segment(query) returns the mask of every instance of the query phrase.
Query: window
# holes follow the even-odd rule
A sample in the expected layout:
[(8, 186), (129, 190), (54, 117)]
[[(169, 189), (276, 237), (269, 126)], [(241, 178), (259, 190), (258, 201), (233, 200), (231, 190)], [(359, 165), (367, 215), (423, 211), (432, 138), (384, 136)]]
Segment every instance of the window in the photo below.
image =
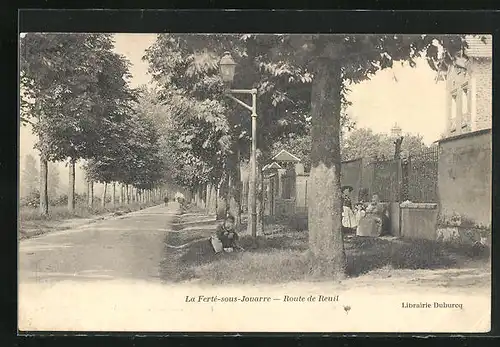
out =
[(467, 114), (468, 112), (468, 91), (467, 87), (463, 87), (462, 90), (461, 98), (462, 108), (462, 114)]
[(450, 126), (450, 130), (453, 131), (456, 129), (456, 125), (457, 107), (457, 95), (455, 94), (451, 96), (451, 110), (450, 120), (451, 122)]
[(461, 110), (462, 108), (461, 115), (461, 125), (462, 129), (464, 128), (468, 128), (470, 124), (471, 116), (470, 114), (469, 97), (467, 85), (466, 85), (462, 87), (461, 92)]

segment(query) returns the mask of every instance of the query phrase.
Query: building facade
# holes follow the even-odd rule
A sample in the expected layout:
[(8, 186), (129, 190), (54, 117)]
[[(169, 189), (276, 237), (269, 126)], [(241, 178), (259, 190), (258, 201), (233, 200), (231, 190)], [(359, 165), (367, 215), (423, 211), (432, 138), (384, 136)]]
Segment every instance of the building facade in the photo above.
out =
[(456, 66), (449, 70), (446, 78), (447, 100), (447, 123), (446, 136), (439, 141), (438, 184), (440, 215), (443, 220), (458, 217), (468, 224), (489, 228), (491, 224), (492, 152), (492, 46), (491, 37), (487, 37), (485, 42), (478, 38), (467, 37), (469, 47), (466, 51), (466, 58), (459, 59)]
[(465, 52), (465, 56), (457, 60), (457, 64), (449, 69), (446, 77), (447, 105), (447, 114), (446, 137), (450, 137), (490, 128), (492, 128), (492, 39), (489, 35), (483, 42), (481, 38), (471, 37), (467, 38), (468, 47)]

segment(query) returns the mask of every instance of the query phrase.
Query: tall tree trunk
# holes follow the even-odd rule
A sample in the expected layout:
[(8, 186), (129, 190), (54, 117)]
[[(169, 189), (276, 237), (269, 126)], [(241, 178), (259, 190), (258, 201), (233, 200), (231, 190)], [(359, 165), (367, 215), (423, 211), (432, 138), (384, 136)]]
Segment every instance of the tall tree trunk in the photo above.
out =
[(241, 191), (240, 158), (240, 152), (236, 144), (232, 154), (228, 157), (228, 163), (229, 185), (229, 210), (231, 215), (235, 217), (235, 222), (238, 227), (241, 223)]
[(48, 205), (49, 207), (48, 200), (48, 161), (44, 155), (40, 155), (40, 178), (39, 182), (40, 186), (39, 190), (40, 192), (40, 200), (39, 202), (40, 214), (45, 216), (48, 215)]
[(90, 181), (87, 177), (86, 182), (86, 192), (87, 204), (88, 204), (90, 192)]
[(344, 275), (346, 263), (341, 225), (341, 211), (342, 213), (340, 182), (340, 145), (339, 140), (340, 128), (341, 94), (342, 81), (340, 64), (326, 59), (318, 59), (316, 63), (311, 95), (312, 131), (312, 141), (310, 183), (308, 210), (309, 234), (309, 243), (310, 249), (318, 261), (318, 270), (340, 276)]
[(69, 175), (68, 196), (68, 209), (69, 211), (73, 211), (75, 207), (75, 159), (71, 158), (69, 162)]
[(228, 206), (227, 195), (226, 190), (227, 192), (227, 174), (224, 174), (224, 175), (219, 184), (217, 201), (218, 202), (217, 207), (217, 218), (218, 220), (223, 219), (226, 217), (226, 206)]
[(119, 184), (119, 204), (122, 205), (124, 200), (123, 197), (124, 199), (124, 189), (123, 184)]
[(211, 216), (212, 215), (215, 213), (214, 207), (215, 209), (214, 194), (214, 186), (211, 182), (208, 186), (207, 184), (207, 194), (208, 208), (208, 212)]
[(203, 203), (204, 201), (204, 207), (205, 213), (209, 213), (208, 208), (208, 190), (208, 184), (204, 184), (202, 188), (202, 193), (204, 198)]
[(112, 201), (111, 201), (113, 208), (116, 204), (116, 182), (113, 182), (112, 185)]
[(126, 204), (130, 204), (129, 186), (129, 184), (126, 184), (125, 188), (125, 192)]
[(94, 196), (94, 181), (92, 180), (90, 180), (89, 185), (90, 189), (89, 198), (89, 207), (92, 208), (93, 208)]
[(215, 208), (216, 220), (220, 219), (218, 217), (218, 209), (219, 193), (219, 189), (217, 186), (215, 189)]
[(104, 184), (103, 188), (101, 204), (103, 208), (106, 206), (107, 190), (107, 182), (104, 182)]
[(261, 233), (263, 235), (265, 230), (264, 229), (264, 217), (265, 201), (264, 180), (264, 176), (262, 172), (262, 168), (260, 166), (259, 168), (260, 181), (259, 183), (260, 187), (259, 194), (259, 200), (260, 204), (259, 209), (259, 217)]
[(227, 180), (225, 186), (225, 199), (224, 197), (225, 203), (225, 208), (224, 217), (228, 216), (230, 213), (231, 194), (230, 189), (231, 191), (231, 176), (229, 173), (227, 176)]

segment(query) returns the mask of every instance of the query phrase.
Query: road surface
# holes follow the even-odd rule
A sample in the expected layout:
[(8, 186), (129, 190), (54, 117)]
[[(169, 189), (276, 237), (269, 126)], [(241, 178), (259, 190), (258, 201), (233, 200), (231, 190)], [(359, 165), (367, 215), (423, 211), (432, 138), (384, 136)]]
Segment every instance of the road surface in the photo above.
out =
[[(341, 283), (296, 283), (252, 286), (232, 285), (211, 286), (193, 281), (174, 284), (165, 282), (161, 276), (169, 232), (186, 232), (189, 228), (174, 227), (178, 205), (173, 202), (167, 207), (161, 205), (69, 230), (55, 232), (19, 242), (19, 330), (24, 331), (151, 331), (157, 332), (180, 331), (261, 331), (296, 332), (300, 331), (323, 332), (475, 332), (488, 331), (490, 324), (490, 287), (437, 288), (431, 284), (436, 273), (431, 273), (428, 277), (430, 284), (422, 286), (399, 283), (393, 278), (374, 280), (367, 275)], [(420, 302), (462, 304), (462, 308), (402, 309), (404, 302), (416, 303)], [(201, 298), (269, 297), (271, 302), (224, 302)], [(300, 297), (306, 298), (320, 296), (338, 299), (319, 302), (301, 301)], [(284, 302), (284, 295), (300, 299)], [(188, 298), (194, 298), (195, 302), (188, 302)]]
[(94, 279), (114, 279), (119, 278), (152, 280), (159, 279), (159, 265), (163, 256), (165, 236), (171, 228), (173, 219), (179, 208), (178, 203), (172, 203), (166, 207), (161, 205), (79, 227), (73, 229), (50, 233), (20, 242), (19, 257), (20, 280), (42, 282), (67, 279), (77, 280)]

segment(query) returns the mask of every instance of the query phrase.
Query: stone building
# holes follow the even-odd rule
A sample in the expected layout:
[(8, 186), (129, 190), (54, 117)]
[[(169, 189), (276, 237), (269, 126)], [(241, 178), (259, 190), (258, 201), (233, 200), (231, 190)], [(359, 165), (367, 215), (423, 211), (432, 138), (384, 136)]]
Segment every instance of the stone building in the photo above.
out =
[(440, 215), (443, 220), (458, 217), (468, 224), (487, 227), (491, 225), (492, 133), (492, 36), (487, 36), (485, 41), (474, 37), (467, 37), (469, 47), (466, 51), (466, 56), (457, 61), (457, 66), (450, 68), (446, 76), (447, 104), (447, 121), (446, 136), (439, 141), (438, 184)]
[(470, 132), (491, 128), (492, 106), (492, 36), (487, 36), (485, 42), (476, 37), (467, 37), (468, 48), (466, 50), (466, 56), (458, 59), (456, 66), (451, 67), (447, 73), (446, 80), (447, 110), (446, 137), (454, 136)]

